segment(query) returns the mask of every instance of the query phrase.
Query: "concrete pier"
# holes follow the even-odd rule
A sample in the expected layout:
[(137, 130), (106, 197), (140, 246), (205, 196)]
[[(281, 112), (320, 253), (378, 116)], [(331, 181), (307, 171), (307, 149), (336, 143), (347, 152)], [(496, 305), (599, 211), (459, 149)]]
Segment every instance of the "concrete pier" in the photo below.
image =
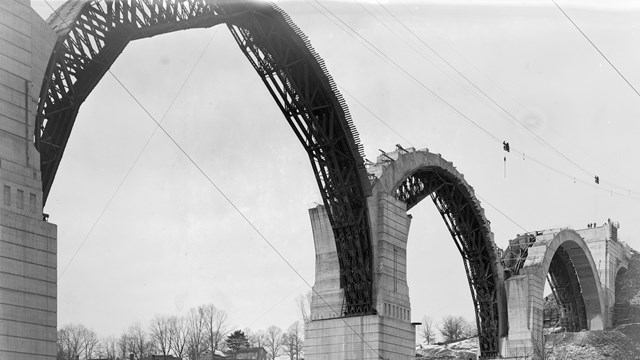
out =
[(406, 242), (410, 222), (403, 204), (391, 197), (385, 196), (378, 198), (370, 199), (370, 213), (375, 215), (378, 242), (375, 248), (375, 275), (374, 296), (378, 313), (374, 315), (347, 317), (340, 317), (343, 296), (339, 281), (339, 267), (334, 237), (324, 205), (309, 210), (310, 214), (316, 251), (316, 276), (311, 308), (311, 321), (305, 326), (305, 359), (344, 360), (387, 359), (399, 360), (415, 358), (415, 328), (411, 323), (408, 287), (406, 281)]
[(15, 360), (53, 360), (56, 356), (57, 295), (56, 226), (43, 220), (42, 205), (42, 188), (40, 178), (40, 157), (33, 145), (34, 126), (37, 103), (45, 69), (54, 44), (57, 38), (49, 26), (31, 9), (29, 0), (7, 0), (0, 2), (0, 124), (0, 211), (0, 359)]

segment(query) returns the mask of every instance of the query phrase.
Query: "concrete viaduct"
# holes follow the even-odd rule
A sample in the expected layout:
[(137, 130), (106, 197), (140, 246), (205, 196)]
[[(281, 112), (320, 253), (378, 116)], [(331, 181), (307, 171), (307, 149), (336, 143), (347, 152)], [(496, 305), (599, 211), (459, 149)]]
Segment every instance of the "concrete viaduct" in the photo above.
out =
[(211, 0), (167, 1), (71, 1), (61, 6), (46, 23), (31, 9), (29, 0), (0, 1), (0, 208), (0, 359), (55, 359), (57, 331), (57, 228), (46, 220), (43, 209), (80, 106), (129, 41), (185, 29), (225, 24), (280, 108), (309, 156), (324, 204), (310, 211), (316, 254), (316, 279), (312, 304), (312, 320), (306, 328), (306, 359), (407, 359), (415, 357), (415, 335), (406, 276), (406, 246), (411, 220), (406, 211), (428, 197), (434, 202), (461, 253), (475, 307), (481, 357), (534, 356), (542, 341), (543, 287), (548, 277), (571, 330), (608, 328), (612, 323), (611, 313), (615, 298), (615, 279), (619, 270), (627, 267), (630, 249), (617, 240), (617, 225), (610, 222), (602, 226), (580, 230), (560, 229), (518, 235), (504, 252), (495, 246), (489, 223), (472, 189), (450, 162), (426, 150), (400, 149), (380, 156), (375, 164), (365, 166), (359, 141), (346, 106), (324, 65), (305, 37), (286, 14), (275, 5), (248, 1)]

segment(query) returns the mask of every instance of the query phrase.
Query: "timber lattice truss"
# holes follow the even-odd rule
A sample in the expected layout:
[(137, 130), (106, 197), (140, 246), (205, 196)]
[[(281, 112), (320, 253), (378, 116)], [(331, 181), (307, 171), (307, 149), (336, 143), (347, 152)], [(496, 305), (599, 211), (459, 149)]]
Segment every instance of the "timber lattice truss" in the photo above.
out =
[(71, 0), (60, 7), (47, 21), (59, 36), (47, 68), (40, 96), (35, 135), (36, 147), (40, 153), (44, 202), (48, 196), (80, 106), (130, 41), (179, 30), (210, 27), (224, 23), (229, 29), (240, 48), (263, 81), (308, 154), (335, 235), (340, 267), (340, 280), (345, 299), (341, 313), (345, 316), (376, 313), (372, 300), (372, 254), (366, 196), (370, 195), (371, 188), (364, 166), (362, 148), (346, 106), (322, 60), (310, 45), (306, 37), (283, 11), (273, 4), (236, 0), (115, 0), (75, 1)]
[(396, 192), (396, 198), (406, 203), (408, 210), (425, 198), (430, 197), (436, 206), (444, 221), (462, 257), (465, 268), (474, 305), (479, 339), (480, 355), (484, 358), (493, 358), (499, 355), (500, 324), (498, 304), (499, 272), (496, 265), (499, 261), (495, 246), (491, 238), (489, 221), (484, 217), (484, 211), (466, 183), (449, 173), (436, 168), (420, 170), (410, 176), (400, 184)]

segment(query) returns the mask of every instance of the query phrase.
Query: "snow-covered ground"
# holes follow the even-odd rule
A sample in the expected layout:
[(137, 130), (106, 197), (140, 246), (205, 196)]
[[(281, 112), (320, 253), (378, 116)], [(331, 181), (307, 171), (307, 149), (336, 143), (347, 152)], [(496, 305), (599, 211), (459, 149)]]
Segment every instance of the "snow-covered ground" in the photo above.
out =
[(476, 337), (454, 342), (444, 345), (435, 345), (419, 344), (416, 348), (416, 354), (418, 358), (435, 359), (477, 359), (478, 338)]

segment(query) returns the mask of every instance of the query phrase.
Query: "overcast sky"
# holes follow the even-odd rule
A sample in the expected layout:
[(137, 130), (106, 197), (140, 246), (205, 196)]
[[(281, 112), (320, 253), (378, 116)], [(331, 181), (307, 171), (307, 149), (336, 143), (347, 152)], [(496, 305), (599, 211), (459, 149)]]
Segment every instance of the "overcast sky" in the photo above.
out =
[[(324, 6), (358, 33), (353, 33), (313, 0), (279, 3), (309, 38), (343, 92), (369, 159), (374, 160), (381, 149), (389, 151), (397, 144), (429, 149), (452, 161), (481, 198), (499, 247), (524, 231), (562, 227), (583, 228), (590, 222), (620, 221), (620, 238), (640, 249), (640, 121), (640, 99), (550, 1), (475, 1), (384, 2), (387, 9), (420, 38), (415, 37), (375, 2), (323, 2)], [(95, 228), (91, 229), (156, 126), (111, 76), (107, 74), (81, 108), (45, 210), (58, 228), (58, 324), (82, 323), (104, 335), (116, 335), (137, 320), (145, 324), (155, 314), (182, 314), (194, 306), (210, 302), (227, 311), (233, 327), (260, 329), (274, 324), (284, 328), (300, 317), (293, 299), (309, 289), (159, 130), (154, 136)], [(182, 31), (130, 43), (111, 69), (158, 121), (168, 109), (164, 126), (234, 203), (311, 284), (314, 277), (314, 254), (308, 209), (321, 201), (307, 156), (270, 95), (224, 26), (211, 29)], [(449, 313), (473, 319), (473, 308), (460, 256), (434, 206), (427, 200), (415, 208), (409, 242), (408, 274), (414, 322), (427, 315), (437, 319)], [(635, 87), (640, 89), (640, 8), (627, 1), (558, 2)], [(536, 134), (583, 168), (585, 172), (548, 148), (439, 59), (439, 55)], [(513, 151), (507, 155), (505, 178), (503, 146), (424, 89), (425, 85), (489, 133), (510, 143)], [(45, 18), (52, 12), (43, 1), (32, 0), (32, 6)], [(377, 56), (359, 36), (364, 37), (385, 55)], [(411, 78), (388, 62), (385, 56), (411, 74)], [(179, 89), (193, 68), (193, 72), (179, 95)], [(86, 238), (74, 261), (70, 260)], [(594, 174), (602, 181), (595, 187)]]

